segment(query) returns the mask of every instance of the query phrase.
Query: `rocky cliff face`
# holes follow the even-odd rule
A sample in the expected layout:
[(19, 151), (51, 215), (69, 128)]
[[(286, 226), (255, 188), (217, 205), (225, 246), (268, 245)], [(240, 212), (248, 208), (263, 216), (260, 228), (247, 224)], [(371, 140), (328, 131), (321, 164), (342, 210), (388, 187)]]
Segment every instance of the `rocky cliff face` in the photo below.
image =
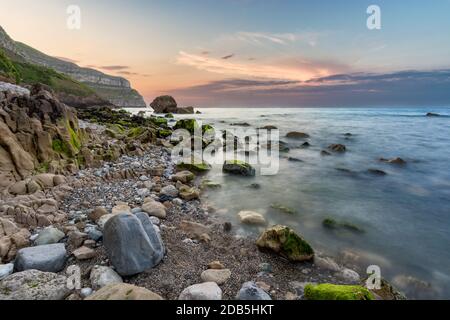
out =
[(92, 69), (80, 67), (76, 64), (49, 56), (24, 44), (11, 39), (0, 25), (0, 47), (5, 49), (15, 55), (17, 59), (21, 59), (26, 62), (50, 68), (69, 76), (74, 79), (90, 87), (102, 98), (108, 101), (112, 104), (119, 107), (146, 107), (146, 104), (141, 95), (136, 90), (132, 89), (129, 81), (124, 78), (107, 75), (99, 71)]

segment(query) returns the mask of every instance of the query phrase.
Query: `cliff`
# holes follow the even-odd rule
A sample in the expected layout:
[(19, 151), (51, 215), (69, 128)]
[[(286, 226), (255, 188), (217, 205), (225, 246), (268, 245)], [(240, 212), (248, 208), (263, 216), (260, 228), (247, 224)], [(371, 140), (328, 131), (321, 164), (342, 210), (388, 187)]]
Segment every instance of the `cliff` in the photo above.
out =
[[(140, 94), (136, 90), (132, 89), (129, 81), (125, 78), (108, 75), (96, 70), (87, 68), (83, 68), (73, 63), (49, 56), (25, 44), (12, 40), (0, 25), (0, 46), (10, 58), (14, 62), (31, 64), (51, 69), (68, 76), (78, 82), (85, 85), (91, 89), (101, 98), (118, 107), (146, 107), (145, 102)], [(66, 100), (69, 105), (71, 100), (76, 100), (74, 98)]]

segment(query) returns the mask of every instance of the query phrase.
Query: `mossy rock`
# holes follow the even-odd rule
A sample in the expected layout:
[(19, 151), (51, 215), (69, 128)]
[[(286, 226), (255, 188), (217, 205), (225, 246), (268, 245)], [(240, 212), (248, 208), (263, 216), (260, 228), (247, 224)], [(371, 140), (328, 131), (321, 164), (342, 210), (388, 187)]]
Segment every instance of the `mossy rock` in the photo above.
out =
[(171, 113), (169, 113), (165, 115), (165, 118), (170, 119), (174, 119), (174, 115)]
[(161, 117), (152, 117), (150, 118), (153, 123), (158, 126), (167, 127), (168, 122), (167, 118)]
[(224, 163), (223, 168), (223, 172), (229, 173), (230, 174), (246, 176), (255, 176), (256, 173), (254, 168), (249, 164), (243, 161), (239, 160), (229, 160)]
[(203, 180), (201, 184), (201, 189), (219, 189), (223, 186), (219, 183), (217, 183), (207, 179), (205, 180)]
[(175, 130), (179, 129), (183, 129), (188, 131), (192, 134), (194, 134), (195, 130), (200, 128), (199, 124), (198, 123), (195, 119), (184, 119), (177, 121), (177, 122), (174, 127)]
[(278, 225), (270, 228), (264, 231), (257, 241), (256, 244), (259, 249), (272, 251), (286, 258), (291, 261), (296, 262), (309, 261), (314, 258), (314, 251), (307, 241), (297, 234), (290, 227)]
[(146, 132), (146, 128), (142, 127), (135, 127), (130, 129), (127, 134), (127, 137), (131, 138), (135, 138), (140, 136)]
[(275, 203), (271, 205), (271, 208), (282, 212), (287, 214), (294, 215), (299, 213), (294, 209), (290, 208), (279, 203)]
[(166, 138), (171, 136), (172, 135), (172, 131), (168, 129), (161, 129), (157, 131), (157, 134), (159, 138)]
[(331, 218), (325, 218), (322, 223), (323, 227), (324, 227), (331, 230), (336, 230), (343, 229), (357, 233), (363, 233), (366, 231), (365, 230), (351, 223), (347, 222), (341, 222)]
[(178, 164), (177, 167), (177, 169), (182, 170), (187, 170), (197, 172), (206, 172), (212, 169), (211, 165), (204, 161), (203, 162), (199, 161), (192, 161), (191, 163), (187, 162), (183, 162)]
[(311, 300), (374, 300), (373, 294), (367, 289), (361, 286), (353, 285), (346, 285), (324, 284), (320, 284), (316, 285), (308, 284), (305, 288), (304, 295), (306, 299)]

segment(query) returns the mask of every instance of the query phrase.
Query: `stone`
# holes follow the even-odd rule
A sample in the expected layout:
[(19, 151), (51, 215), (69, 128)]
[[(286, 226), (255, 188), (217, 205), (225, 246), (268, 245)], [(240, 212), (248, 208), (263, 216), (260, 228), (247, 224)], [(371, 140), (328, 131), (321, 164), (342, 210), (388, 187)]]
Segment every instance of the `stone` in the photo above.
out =
[(67, 258), (66, 255), (66, 250), (64, 244), (60, 243), (54, 244), (44, 245), (33, 247), (24, 248), (18, 251), (15, 262), (15, 270), (20, 271), (34, 269), (46, 272), (57, 272), (61, 271), (64, 267)]
[(108, 211), (103, 207), (95, 207), (88, 215), (88, 217), (91, 221), (96, 222), (103, 216), (108, 214)]
[(112, 208), (112, 215), (115, 215), (123, 213), (130, 213), (131, 215), (131, 208), (127, 205), (129, 204), (119, 204)]
[(97, 265), (92, 268), (90, 275), (90, 280), (93, 290), (97, 290), (112, 284), (123, 283), (121, 276), (115, 272), (112, 268), (105, 266), (99, 266)]
[(161, 189), (160, 194), (165, 195), (170, 197), (175, 198), (177, 197), (179, 193), (176, 187), (172, 185), (169, 185)]
[(90, 227), (86, 227), (84, 231), (87, 233), (88, 237), (96, 242), (97, 242), (102, 239), (103, 235), (103, 233), (94, 226)]
[(88, 237), (89, 236), (85, 233), (84, 233), (77, 231), (70, 231), (68, 235), (68, 245), (75, 249), (80, 247)]
[(314, 251), (308, 243), (293, 230), (285, 226), (277, 225), (264, 231), (258, 239), (256, 243), (259, 249), (271, 251), (276, 253), (286, 258), (291, 261), (296, 262), (309, 261), (314, 258)]
[(391, 164), (402, 165), (406, 165), (407, 163), (406, 161), (401, 158), (397, 157), (398, 158), (388, 159), (381, 158), (380, 161), (383, 162)]
[(341, 144), (333, 144), (329, 146), (328, 145), (328, 149), (333, 150), (331, 151), (342, 153), (346, 151), (346, 146)]
[(345, 268), (339, 272), (338, 275), (341, 278), (345, 281), (349, 283), (356, 284), (358, 284), (360, 281), (361, 280), (359, 275), (356, 271), (346, 268)]
[(35, 244), (39, 246), (41, 245), (45, 245), (57, 243), (65, 237), (65, 234), (61, 231), (53, 227), (47, 227), (40, 232), (36, 240), (35, 239)]
[(218, 284), (219, 285), (221, 285), (227, 282), (231, 276), (231, 271), (228, 269), (219, 269), (221, 270), (215, 269), (210, 269), (203, 272), (202, 271), (201, 277), (202, 281), (207, 282), (214, 282)]
[(376, 176), (386, 176), (387, 174), (386, 172), (378, 169), (368, 169), (368, 173)]
[(121, 214), (115, 216), (106, 223), (103, 234), (103, 243), (109, 258), (111, 262), (119, 274), (123, 276), (129, 276), (137, 274), (154, 267), (164, 258), (165, 250), (161, 238), (146, 214), (138, 214), (137, 215)]
[(183, 186), (180, 188), (180, 192), (179, 194), (181, 198), (187, 201), (196, 200), (194, 199), (199, 199), (200, 195), (200, 191), (197, 188), (193, 187)]
[(286, 136), (287, 138), (296, 139), (303, 139), (311, 137), (307, 134), (302, 132), (293, 131), (295, 132), (289, 132)]
[(1, 280), (12, 274), (14, 270), (14, 264), (10, 263), (8, 264), (0, 264), (0, 280)]
[(208, 264), (208, 269), (211, 269), (216, 270), (225, 269), (224, 265), (219, 261), (213, 261)]
[(80, 290), (80, 295), (82, 298), (86, 298), (91, 295), (92, 295), (93, 291), (92, 288), (84, 288)]
[(180, 225), (181, 230), (187, 234), (191, 239), (207, 242), (209, 242), (210, 238), (209, 234), (210, 230), (210, 228), (204, 225), (194, 222), (183, 220)]
[(264, 217), (260, 214), (256, 212), (250, 211), (242, 211), (238, 213), (238, 217), (239, 217), (241, 223), (253, 225), (264, 225), (267, 223)]
[(374, 298), (373, 294), (370, 291), (363, 287), (355, 285), (354, 286), (350, 285), (319, 284), (317, 285), (311, 284), (307, 284), (304, 290), (304, 297), (308, 300), (373, 300)]
[(165, 96), (160, 96), (154, 99), (150, 106), (154, 111), (154, 112), (158, 114), (167, 113), (175, 113), (177, 112), (173, 112), (177, 109), (177, 103), (175, 99), (171, 96), (167, 95)]
[(97, 224), (101, 230), (102, 229), (103, 229), (108, 220), (115, 216), (115, 214), (107, 214), (105, 215), (104, 215), (98, 219)]
[(224, 172), (235, 175), (250, 176), (255, 176), (256, 173), (254, 168), (249, 164), (245, 162), (238, 160), (229, 160), (224, 163), (223, 168), (223, 172)]
[(220, 287), (214, 282), (204, 282), (206, 283), (197, 284), (190, 286), (183, 290), (179, 297), (179, 300), (222, 300), (222, 291)]
[(255, 282), (251, 281), (243, 284), (243, 285), (236, 297), (237, 300), (272, 300), (272, 299), (269, 294), (262, 289), (257, 286)]
[(93, 294), (86, 298), (86, 300), (105, 300), (116, 301), (125, 300), (129, 301), (136, 300), (163, 300), (163, 298), (157, 294), (151, 291), (144, 288), (128, 284), (122, 283), (116, 283), (104, 287), (99, 290)]
[(96, 255), (96, 251), (91, 248), (89, 248), (84, 246), (77, 249), (72, 252), (76, 259), (79, 260), (88, 260), (94, 258)]
[(341, 268), (339, 266), (334, 260), (328, 257), (322, 257), (316, 256), (314, 259), (314, 264), (319, 268), (330, 271), (336, 272), (340, 271)]
[(167, 215), (165, 206), (161, 203), (154, 200), (150, 198), (146, 198), (142, 207), (143, 212), (146, 212), (148, 215), (157, 217), (158, 218), (165, 219)]
[(9, 236), (13, 234), (18, 232), (19, 230), (15, 223), (5, 218), (0, 218), (0, 238), (4, 236)]
[(0, 283), (0, 300), (63, 300), (69, 295), (70, 291), (67, 286), (67, 277), (53, 273), (44, 272), (36, 270), (28, 270), (21, 272), (15, 273), (2, 280)]
[(212, 166), (208, 163), (207, 162), (200, 159), (193, 159), (195, 160), (191, 160), (191, 162), (185, 161), (178, 164), (177, 165), (177, 169), (185, 171), (185, 170), (189, 171), (193, 171), (197, 173), (203, 173), (208, 171), (212, 169)]
[(171, 180), (175, 182), (179, 182), (178, 181), (184, 184), (186, 184), (194, 180), (195, 179), (195, 175), (191, 172), (186, 170), (185, 171), (181, 171), (171, 176)]
[(162, 223), (161, 222), (160, 219), (154, 216), (150, 216), (149, 218), (153, 225), (158, 226)]

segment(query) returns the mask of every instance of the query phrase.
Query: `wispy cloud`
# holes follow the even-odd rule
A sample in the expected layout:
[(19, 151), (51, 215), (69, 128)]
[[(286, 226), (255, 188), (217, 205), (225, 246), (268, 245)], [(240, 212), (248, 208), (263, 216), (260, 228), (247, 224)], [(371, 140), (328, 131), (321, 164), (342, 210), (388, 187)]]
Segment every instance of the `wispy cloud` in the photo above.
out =
[(231, 55), (227, 55), (221, 58), (221, 59), (226, 60), (230, 59), (234, 57), (234, 54), (229, 54)]
[(318, 39), (320, 35), (319, 33), (310, 32), (296, 33), (273, 33), (251, 32), (246, 32), (242, 31), (230, 36), (232, 38), (245, 42), (260, 45), (267, 42), (269, 43), (281, 45), (286, 45), (302, 41), (313, 47), (317, 45)]
[(331, 64), (313, 62), (302, 59), (295, 59), (279, 61), (272, 63), (252, 63), (247, 60), (243, 61), (231, 61), (228, 59), (218, 59), (195, 54), (191, 54), (183, 51), (180, 51), (176, 61), (181, 64), (197, 68), (197, 69), (229, 76), (240, 77), (259, 78), (283, 80), (287, 80), (304, 81), (316, 77), (324, 77), (336, 73), (335, 65)]
[(117, 65), (111, 65), (107, 66), (100, 66), (97, 68), (105, 70), (114, 71), (125, 70), (130, 68), (129, 66)]

